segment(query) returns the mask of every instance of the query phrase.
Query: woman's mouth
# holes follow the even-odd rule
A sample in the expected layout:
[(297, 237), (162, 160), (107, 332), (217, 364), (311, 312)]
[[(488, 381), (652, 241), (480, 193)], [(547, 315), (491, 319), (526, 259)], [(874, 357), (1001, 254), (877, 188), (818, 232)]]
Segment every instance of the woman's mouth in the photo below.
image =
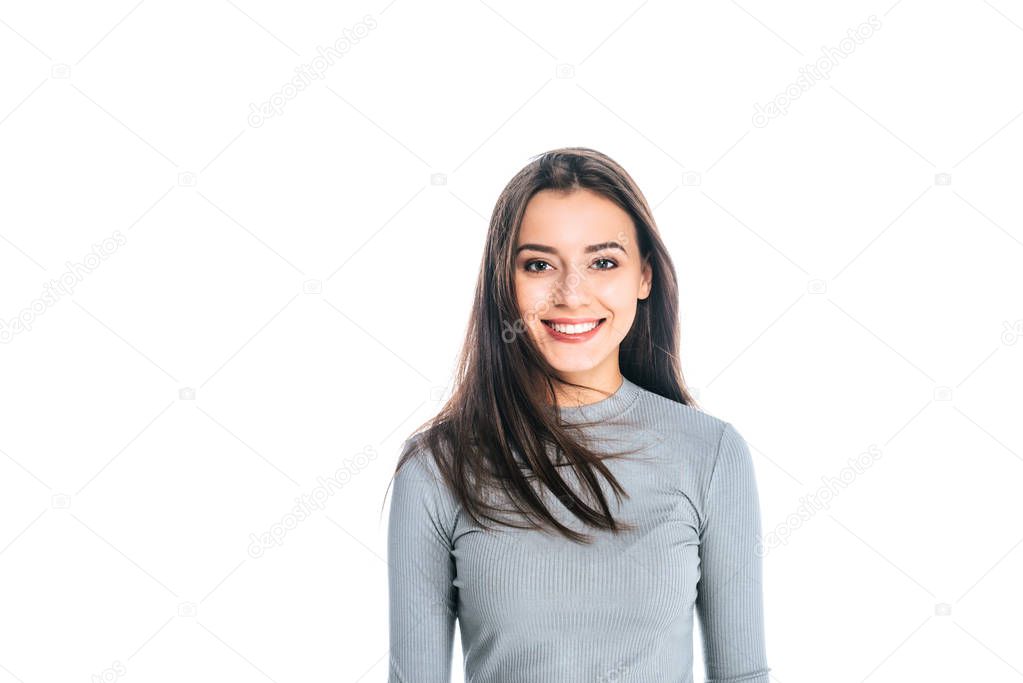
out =
[(563, 319), (541, 320), (548, 332), (555, 340), (575, 343), (586, 341), (594, 336), (601, 328), (606, 318), (594, 318), (590, 319), (576, 320)]

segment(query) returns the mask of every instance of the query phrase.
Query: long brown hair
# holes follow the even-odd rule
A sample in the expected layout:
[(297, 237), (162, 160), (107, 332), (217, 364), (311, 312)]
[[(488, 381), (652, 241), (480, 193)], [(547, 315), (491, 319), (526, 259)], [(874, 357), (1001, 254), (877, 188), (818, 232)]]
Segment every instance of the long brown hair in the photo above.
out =
[[(594, 472), (600, 472), (618, 496), (626, 492), (601, 460), (610, 456), (590, 451), (576, 430), (593, 423), (563, 424), (558, 417), (554, 381), (577, 387), (582, 386), (561, 379), (527, 333), (507, 335), (522, 323), (514, 286), (515, 247), (526, 205), (536, 192), (547, 189), (568, 192), (584, 188), (608, 198), (629, 214), (635, 224), (641, 256), (653, 268), (650, 296), (638, 301), (634, 323), (618, 349), (621, 374), (642, 388), (686, 405), (696, 405), (685, 386), (678, 360), (678, 293), (676, 273), (644, 196), (630, 175), (608, 156), (587, 147), (567, 147), (537, 155), (509, 181), (497, 201), (491, 217), (465, 340), (458, 360), (452, 395), (440, 411), (417, 429), (400, 456), (395, 474), (421, 445), (431, 455), (446, 484), (466, 512), (481, 527), (487, 523), (544, 530), (551, 527), (575, 542), (588, 542), (590, 538), (560, 523), (530, 484), (530, 478), (551, 492), (579, 519), (589, 526), (618, 532), (630, 527), (614, 519)], [(565, 482), (548, 452), (552, 445), (596, 504), (593, 508)], [(486, 493), (499, 491), (514, 509), (513, 519), (495, 515), (502, 511)]]

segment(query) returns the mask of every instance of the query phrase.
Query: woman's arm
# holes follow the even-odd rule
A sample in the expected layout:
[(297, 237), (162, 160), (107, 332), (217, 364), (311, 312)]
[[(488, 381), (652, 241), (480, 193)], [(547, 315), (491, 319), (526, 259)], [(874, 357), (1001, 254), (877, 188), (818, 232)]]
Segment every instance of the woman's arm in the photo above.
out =
[(700, 539), (700, 576), (696, 606), (700, 621), (707, 683), (769, 683), (766, 653), (762, 597), (762, 561), (758, 551), (761, 528), (759, 501), (752, 460), (747, 444), (731, 424), (726, 422), (719, 445), (716, 463), (710, 478)]
[(453, 560), (450, 554), (451, 506), (441, 495), (438, 482), (429, 468), (427, 453), (417, 452), (395, 475), (389, 514), (388, 539), (390, 665), (388, 683), (450, 683), (454, 625), (457, 606), (457, 590), (453, 584), (455, 576)]

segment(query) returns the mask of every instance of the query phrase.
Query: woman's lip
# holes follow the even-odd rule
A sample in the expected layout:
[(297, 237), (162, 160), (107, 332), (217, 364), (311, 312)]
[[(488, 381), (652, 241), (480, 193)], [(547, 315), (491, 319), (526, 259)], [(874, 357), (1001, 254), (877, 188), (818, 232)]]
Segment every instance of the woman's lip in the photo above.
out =
[(584, 333), (576, 334), (568, 334), (559, 332), (553, 328), (550, 324), (543, 324), (544, 328), (554, 340), (569, 343), (581, 343), (588, 340), (597, 334), (602, 329), (604, 318), (590, 320), (598, 323), (592, 329)]
[(553, 319), (543, 319), (542, 321), (547, 323), (562, 324), (566, 325), (573, 324), (584, 324), (604, 320), (604, 318), (557, 318)]

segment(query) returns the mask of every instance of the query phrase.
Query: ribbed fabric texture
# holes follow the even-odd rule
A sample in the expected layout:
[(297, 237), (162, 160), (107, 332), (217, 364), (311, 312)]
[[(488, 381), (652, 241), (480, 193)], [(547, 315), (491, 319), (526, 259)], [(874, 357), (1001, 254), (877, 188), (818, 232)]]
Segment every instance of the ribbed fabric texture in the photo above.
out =
[[(762, 564), (757, 548), (762, 526), (752, 458), (744, 440), (730, 423), (645, 390), (626, 378), (615, 394), (596, 403), (558, 409), (567, 423), (599, 419), (599, 424), (584, 429), (588, 445), (602, 453), (641, 447), (640, 453), (604, 461), (630, 496), (619, 503), (610, 487), (598, 476), (615, 517), (639, 527), (620, 536), (583, 525), (547, 491), (539, 491), (560, 521), (595, 538), (590, 545), (580, 546), (557, 534), (507, 528), (485, 531), (473, 523), (443, 484), (435, 464), (414, 434), (403, 444), (415, 454), (394, 477), (388, 529), (390, 663), (388, 683), (450, 683), (455, 621), (459, 624), (467, 683), (692, 683), (694, 613), (699, 616), (707, 683), (768, 683), (761, 582)], [(579, 483), (565, 467), (562, 473), (573, 486)]]

